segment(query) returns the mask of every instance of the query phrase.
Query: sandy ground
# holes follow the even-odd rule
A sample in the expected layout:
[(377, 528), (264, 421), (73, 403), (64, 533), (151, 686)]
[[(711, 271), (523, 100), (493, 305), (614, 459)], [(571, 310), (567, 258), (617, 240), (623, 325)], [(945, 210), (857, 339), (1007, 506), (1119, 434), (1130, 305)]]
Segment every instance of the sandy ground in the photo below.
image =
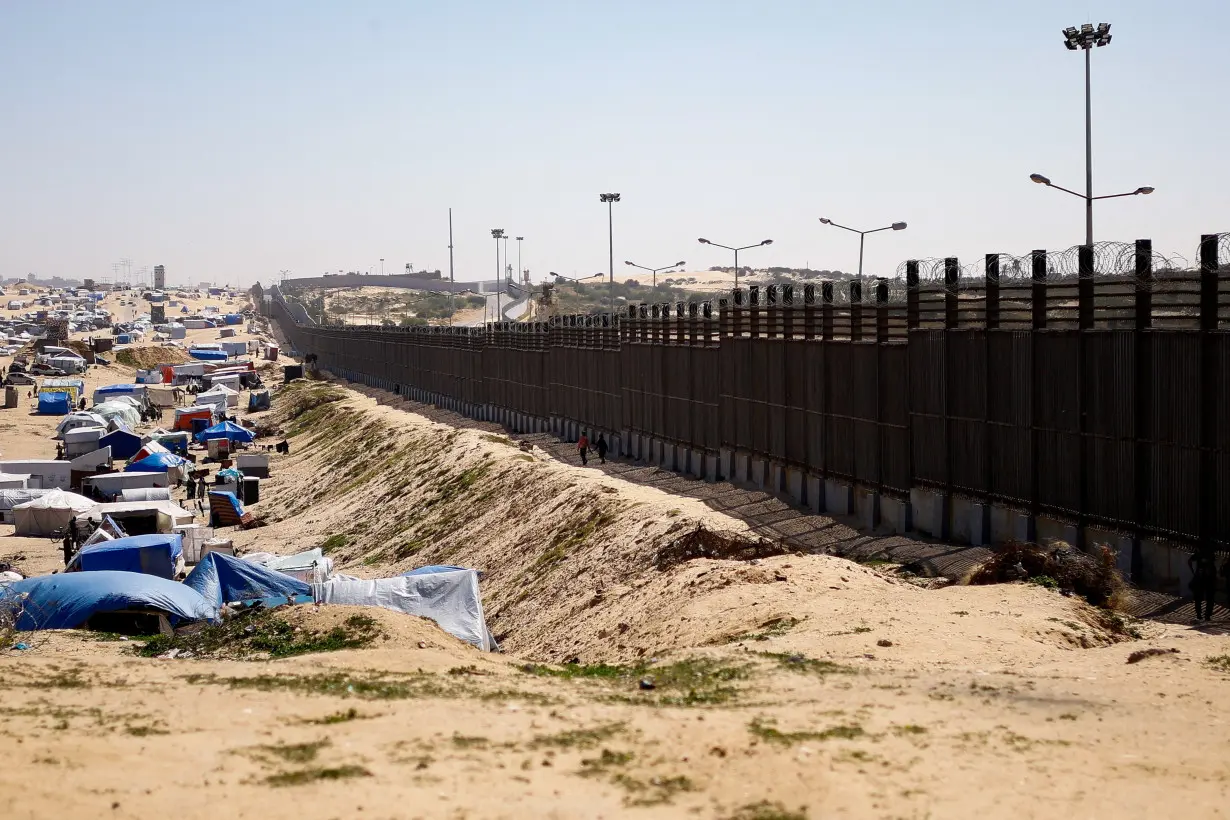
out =
[[(753, 820), (793, 818), (1222, 817), (1230, 813), (1230, 659), (1230, 637), (1144, 621), (1116, 627), (1083, 603), (1029, 584), (923, 589), (884, 571), (825, 555), (748, 553), (746, 525), (693, 500), (557, 461), (489, 430), (457, 428), (430, 421), (387, 393), (301, 382), (281, 391), (261, 420), (288, 433), (292, 453), (276, 457), (256, 511), (268, 526), (233, 534), (240, 549), (289, 553), (321, 544), (345, 573), (378, 578), (432, 562), (482, 568), (485, 615), (506, 652), (483, 655), (421, 620), (371, 609), (384, 636), (371, 647), (270, 661), (137, 658), (132, 643), (73, 632), (32, 635), (30, 651), (0, 653), (0, 817), (178, 816), (508, 818), (689, 817)], [(3, 539), (0, 556), (20, 545), (29, 567), (58, 563), (58, 546), (34, 539)], [(352, 610), (303, 607), (293, 613), (299, 628), (330, 628)], [(710, 538), (705, 549), (687, 547), (697, 531)], [(1130, 662), (1143, 649), (1176, 650)], [(4, 428), (0, 440), (8, 452), (15, 434)]]

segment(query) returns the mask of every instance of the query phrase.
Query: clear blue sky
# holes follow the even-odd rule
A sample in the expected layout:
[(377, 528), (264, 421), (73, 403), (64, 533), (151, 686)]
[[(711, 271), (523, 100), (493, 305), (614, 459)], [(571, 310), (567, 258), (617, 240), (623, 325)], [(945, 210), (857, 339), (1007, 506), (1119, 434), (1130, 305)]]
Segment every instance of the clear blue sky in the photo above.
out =
[(480, 2), (259, 0), (155, 3), (124, 0), (0, 0), (0, 191), (0, 276), (108, 276), (117, 258), (167, 266), (172, 280), (267, 281), (286, 268), (301, 276), (370, 266), (448, 268), (447, 207), (454, 207), (457, 279), (491, 278), (496, 270), (491, 227), (525, 236), (523, 264), (533, 271), (587, 274), (607, 268), (607, 222), (597, 194), (616, 190), (615, 257), (657, 267), (684, 258), (696, 269), (730, 262), (729, 253), (697, 245), (699, 235), (727, 244), (776, 241), (741, 258), (746, 263), (854, 269), (858, 237), (818, 224), (817, 216), (867, 228), (906, 219), (910, 228), (868, 239), (868, 273), (891, 273), (904, 258), (1066, 248), (1083, 240), (1082, 201), (1027, 181), (1034, 170), (1079, 190), (1084, 183), (1082, 56), (1064, 50), (1059, 31), (1066, 25), (1110, 20), (1115, 41), (1094, 54), (1095, 192), (1110, 194), (1152, 184), (1157, 193), (1100, 205), (1097, 239), (1153, 238), (1158, 251), (1193, 257), (1199, 233), (1230, 230), (1226, 35), (1230, 5), (1212, 0), (995, 3), (961, 0), (846, 2)]

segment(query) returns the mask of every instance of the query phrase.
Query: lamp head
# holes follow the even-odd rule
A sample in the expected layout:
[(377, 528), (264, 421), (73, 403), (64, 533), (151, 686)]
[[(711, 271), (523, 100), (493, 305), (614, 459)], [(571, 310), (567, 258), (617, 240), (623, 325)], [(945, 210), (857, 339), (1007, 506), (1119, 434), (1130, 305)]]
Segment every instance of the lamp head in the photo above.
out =
[(1038, 184), (1050, 185), (1051, 181), (1046, 177), (1040, 174), (1034, 173), (1030, 175), (1030, 180)]
[(1153, 193), (1155, 189), (1149, 186), (1144, 186), (1137, 189), (1134, 193), (1138, 195), (1148, 195)]
[(699, 238), (698, 241), (702, 244), (711, 244), (710, 241), (704, 238)]
[(823, 224), (831, 224), (831, 220), (827, 218), (819, 218), (819, 221)]
[(675, 264), (676, 267), (682, 267), (686, 265), (686, 261), (680, 261), (676, 263)]
[(634, 263), (631, 262), (626, 260), (624, 264), (628, 266), (634, 266)]
[(773, 243), (773, 239), (767, 239), (762, 241), (760, 244), (763, 245), (769, 245)]
[(600, 202), (605, 203), (620, 202), (620, 193), (604, 193), (600, 195)]
[(903, 222), (896, 222), (891, 225), (892, 230), (896, 231), (905, 230), (907, 227), (907, 223)]

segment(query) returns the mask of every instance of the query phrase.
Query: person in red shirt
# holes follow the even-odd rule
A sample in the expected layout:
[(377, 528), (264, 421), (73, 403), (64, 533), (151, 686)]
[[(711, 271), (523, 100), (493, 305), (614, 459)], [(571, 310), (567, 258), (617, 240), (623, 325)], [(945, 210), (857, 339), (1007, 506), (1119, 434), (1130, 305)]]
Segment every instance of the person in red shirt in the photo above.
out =
[(587, 466), (588, 459), (587, 456), (589, 445), (589, 441), (586, 432), (583, 430), (577, 443), (577, 447), (583, 466)]

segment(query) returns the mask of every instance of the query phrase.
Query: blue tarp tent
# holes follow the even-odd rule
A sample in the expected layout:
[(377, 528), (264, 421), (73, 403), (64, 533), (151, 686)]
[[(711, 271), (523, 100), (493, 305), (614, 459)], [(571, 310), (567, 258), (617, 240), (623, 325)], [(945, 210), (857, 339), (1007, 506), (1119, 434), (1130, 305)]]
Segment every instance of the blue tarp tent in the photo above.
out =
[(182, 308), (181, 306), (181, 312), (182, 314), (186, 314), (190, 312), (190, 310), (187, 306), (183, 306)]
[(150, 575), (119, 571), (65, 573), (31, 578), (0, 588), (0, 606), (16, 615), (16, 625), (19, 630), (67, 629), (81, 626), (94, 614), (135, 609), (162, 611), (172, 617), (172, 621), (219, 620), (219, 610), (194, 590), (180, 583)]
[(126, 460), (132, 457), (142, 448), (143, 444), (141, 437), (125, 429), (118, 429), (100, 438), (99, 447), (110, 447), (113, 459)]
[(243, 323), (243, 316), (240, 314), (225, 314), (224, 320), (226, 325), (239, 325)]
[(38, 395), (38, 413), (42, 415), (67, 415), (72, 409), (71, 400), (68, 393), (60, 392), (45, 392)]
[(98, 404), (102, 403), (113, 397), (120, 396), (144, 396), (146, 393), (146, 386), (139, 384), (114, 384), (100, 387), (95, 389), (93, 393), (93, 403)]
[(260, 602), (267, 606), (275, 606), (286, 603), (288, 598), (300, 603), (311, 603), (312, 591), (310, 585), (284, 573), (222, 553), (212, 552), (207, 554), (185, 580), (184, 584), (198, 592), (207, 601), (217, 606), (236, 603), (249, 604)]
[(182, 555), (182, 536), (178, 534), (152, 534), (119, 538), (83, 548), (73, 559), (65, 571), (97, 571), (112, 570), (147, 574), (169, 579), (174, 577), (177, 561)]
[(123, 471), (128, 472), (164, 472), (172, 468), (178, 467), (186, 463), (184, 459), (170, 453), (155, 452), (129, 465)]
[(225, 421), (199, 432), (195, 437), (198, 442), (225, 438), (233, 442), (252, 442), (255, 436), (252, 432), (229, 421)]
[(190, 356), (196, 359), (204, 361), (226, 361), (229, 357), (225, 351), (208, 349), (189, 349)]

